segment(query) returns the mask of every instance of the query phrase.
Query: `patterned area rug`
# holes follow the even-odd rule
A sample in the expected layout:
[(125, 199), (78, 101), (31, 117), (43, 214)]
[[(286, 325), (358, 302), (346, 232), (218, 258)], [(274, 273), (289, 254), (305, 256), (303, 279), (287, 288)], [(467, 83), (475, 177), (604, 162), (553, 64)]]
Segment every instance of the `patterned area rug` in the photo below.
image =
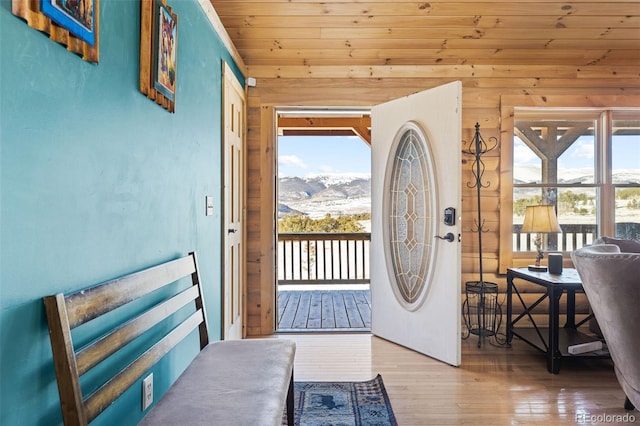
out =
[[(295, 382), (295, 426), (398, 426), (383, 383), (382, 377), (379, 375), (370, 381), (360, 382)], [(286, 415), (283, 420), (283, 425), (286, 425)]]

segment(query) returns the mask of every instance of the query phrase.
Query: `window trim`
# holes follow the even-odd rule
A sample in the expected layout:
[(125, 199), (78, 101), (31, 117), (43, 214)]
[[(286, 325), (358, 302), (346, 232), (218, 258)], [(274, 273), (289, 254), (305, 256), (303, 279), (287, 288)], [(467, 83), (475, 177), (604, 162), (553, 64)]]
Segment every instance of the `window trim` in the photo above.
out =
[[(623, 96), (611, 95), (595, 96), (561, 95), (548, 96), (540, 95), (503, 95), (501, 99), (501, 121), (500, 126), (501, 136), (500, 159), (500, 200), (499, 213), (500, 223), (498, 272), (505, 275), (507, 268), (524, 266), (530, 262), (531, 254), (524, 252), (514, 253), (512, 241), (513, 217), (513, 151), (515, 114), (518, 109), (534, 110), (538, 108), (550, 111), (554, 109), (561, 110), (590, 109), (598, 110), (609, 109), (606, 113), (606, 119), (611, 125), (612, 115), (611, 109), (635, 109), (640, 108), (640, 96)], [(613, 230), (613, 211), (601, 212), (599, 208), (598, 213), (604, 215), (598, 219), (602, 226), (599, 232), (610, 234)], [(604, 161), (611, 166), (611, 140), (604, 144), (600, 144), (596, 155), (604, 155)], [(595, 187), (613, 186), (608, 177), (604, 176), (604, 170), (598, 167)], [(607, 130), (601, 126), (596, 131), (602, 132), (601, 136), (610, 137), (603, 133)]]

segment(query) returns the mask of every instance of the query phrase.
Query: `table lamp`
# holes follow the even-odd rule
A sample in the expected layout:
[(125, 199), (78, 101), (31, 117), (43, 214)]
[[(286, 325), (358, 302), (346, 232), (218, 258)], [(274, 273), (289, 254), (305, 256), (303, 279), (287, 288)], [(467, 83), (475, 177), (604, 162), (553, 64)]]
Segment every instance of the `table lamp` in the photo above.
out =
[(537, 233), (534, 241), (537, 251), (537, 255), (535, 265), (528, 265), (529, 271), (546, 272), (548, 267), (540, 265), (540, 261), (543, 257), (542, 242), (542, 233), (557, 233), (562, 232), (557, 220), (553, 205), (537, 205), (535, 206), (527, 206), (525, 212), (524, 221), (521, 230), (522, 233)]

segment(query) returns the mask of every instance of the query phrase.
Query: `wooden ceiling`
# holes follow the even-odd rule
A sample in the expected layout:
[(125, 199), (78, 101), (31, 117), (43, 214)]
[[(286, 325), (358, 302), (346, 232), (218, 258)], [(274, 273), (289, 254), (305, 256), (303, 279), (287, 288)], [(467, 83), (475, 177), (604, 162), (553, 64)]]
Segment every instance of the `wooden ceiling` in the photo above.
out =
[[(210, 0), (250, 76), (257, 77), (257, 85), (268, 81), (271, 88), (282, 92), (290, 89), (304, 94), (307, 87), (320, 87), (332, 81), (344, 88), (357, 84), (383, 89), (383, 82), (391, 79), (422, 77), (447, 81), (461, 78), (470, 87), (469, 79), (490, 77), (494, 79), (535, 76), (525, 84), (535, 87), (539, 79), (570, 78), (606, 79), (610, 77), (640, 79), (640, 0), (601, 1), (513, 0), (401, 1), (365, 0)], [(326, 117), (308, 116), (288, 125), (279, 122), (280, 134), (356, 134), (367, 140), (368, 134), (362, 132), (363, 125), (357, 119), (345, 126), (327, 127)], [(504, 82), (496, 79), (494, 84), (500, 85)]]
[(482, 73), (487, 65), (515, 65), (568, 65), (575, 66), (640, 64), (640, 0), (600, 1), (513, 0), (401, 1), (326, 0), (322, 1), (288, 0), (210, 0), (251, 75), (253, 69), (260, 75), (266, 68), (302, 78), (307, 73), (321, 72), (313, 67), (347, 66), (360, 73), (368, 67), (397, 67), (438, 65), (469, 66), (479, 65)]

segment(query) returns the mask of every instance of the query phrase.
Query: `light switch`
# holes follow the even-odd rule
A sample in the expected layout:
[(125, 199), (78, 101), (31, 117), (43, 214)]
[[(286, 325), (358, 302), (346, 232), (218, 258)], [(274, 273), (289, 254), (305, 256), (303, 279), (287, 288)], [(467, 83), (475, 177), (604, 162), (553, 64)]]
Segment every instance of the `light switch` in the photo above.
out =
[(211, 196), (206, 196), (206, 216), (212, 216), (214, 212), (213, 207), (213, 197)]

